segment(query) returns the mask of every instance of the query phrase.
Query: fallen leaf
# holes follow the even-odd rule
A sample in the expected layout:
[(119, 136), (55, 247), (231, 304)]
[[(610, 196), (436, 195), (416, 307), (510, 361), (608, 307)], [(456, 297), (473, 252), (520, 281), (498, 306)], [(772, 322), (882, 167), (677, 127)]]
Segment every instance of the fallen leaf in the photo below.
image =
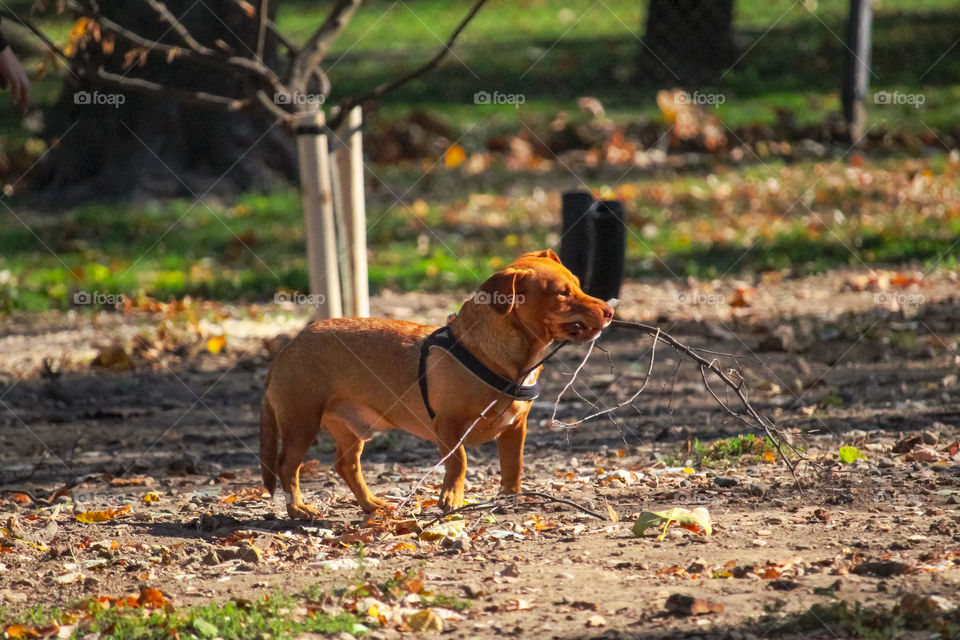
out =
[(137, 602), (140, 607), (157, 609), (162, 608), (167, 608), (169, 604), (163, 593), (159, 589), (147, 587), (142, 587)]
[(414, 614), (407, 616), (406, 621), (407, 625), (414, 631), (443, 631), (444, 626), (443, 621), (432, 608), (428, 608)]
[(667, 527), (675, 521), (683, 528), (708, 536), (712, 534), (712, 525), (710, 515), (706, 508), (700, 507), (690, 510), (678, 506), (666, 512), (652, 512), (646, 511), (640, 514), (633, 527), (633, 532), (636, 537), (642, 537), (648, 528), (663, 525), (663, 531), (659, 537), (662, 541), (665, 537)]
[(157, 502), (160, 500), (160, 496), (155, 492), (149, 492), (143, 496), (142, 501), (145, 503)]
[(227, 342), (225, 336), (212, 336), (207, 342), (207, 349), (210, 353), (215, 354), (219, 354), (226, 346)]
[(466, 158), (466, 154), (463, 148), (459, 145), (454, 144), (446, 150), (444, 158), (446, 168), (451, 169), (455, 168), (461, 164)]
[(840, 462), (846, 464), (850, 464), (859, 459), (866, 459), (866, 457), (858, 448), (851, 446), (843, 446), (839, 448), (839, 453), (838, 453)]
[(892, 450), (894, 453), (903, 454), (910, 452), (913, 448), (921, 442), (921, 436), (917, 435), (912, 435), (901, 440), (895, 444)]
[(462, 534), (466, 521), (461, 519), (459, 520), (452, 520), (437, 523), (426, 529), (419, 535), (420, 539), (430, 541), (441, 540), (445, 538), (456, 538)]
[(129, 504), (117, 509), (110, 509), (98, 511), (87, 511), (74, 516), (76, 520), (85, 523), (96, 523), (110, 521), (121, 515), (129, 513), (131, 509)]
[(125, 371), (133, 369), (133, 363), (130, 357), (122, 347), (118, 346), (110, 346), (101, 349), (98, 354), (91, 363), (91, 367), (106, 369), (114, 371)]

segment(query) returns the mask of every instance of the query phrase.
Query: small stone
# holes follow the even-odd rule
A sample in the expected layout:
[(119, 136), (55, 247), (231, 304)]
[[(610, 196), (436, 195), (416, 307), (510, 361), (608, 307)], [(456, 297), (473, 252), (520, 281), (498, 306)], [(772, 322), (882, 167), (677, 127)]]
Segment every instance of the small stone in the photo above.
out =
[(596, 615), (589, 617), (586, 623), (586, 627), (601, 627), (606, 626), (607, 623), (604, 617), (600, 615)]
[(704, 572), (707, 566), (706, 561), (700, 559), (696, 560), (687, 567), (685, 571), (689, 574), (700, 574)]
[(216, 551), (211, 549), (202, 559), (203, 564), (211, 566), (219, 565), (222, 561)]
[(714, 478), (714, 484), (719, 487), (724, 488), (729, 488), (737, 486), (739, 482), (736, 478), (728, 476), (719, 476)]
[(752, 481), (746, 486), (746, 490), (749, 495), (756, 497), (763, 497), (768, 493), (771, 487), (769, 483), (758, 481)]
[(935, 445), (939, 442), (939, 438), (938, 434), (932, 431), (924, 431), (921, 433), (921, 437), (923, 444), (930, 445)]
[(892, 468), (896, 466), (896, 462), (890, 458), (886, 457), (880, 457), (877, 463), (878, 467), (882, 469)]

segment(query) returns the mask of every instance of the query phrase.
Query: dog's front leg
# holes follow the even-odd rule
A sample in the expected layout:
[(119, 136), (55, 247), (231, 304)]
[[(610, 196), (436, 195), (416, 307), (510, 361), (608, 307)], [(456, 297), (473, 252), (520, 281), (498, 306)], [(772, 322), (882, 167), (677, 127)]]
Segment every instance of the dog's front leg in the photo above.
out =
[(523, 464), (523, 453), (526, 431), (526, 416), (523, 416), (518, 425), (512, 426), (499, 435), (497, 440), (499, 457), (501, 466), (501, 494), (521, 493), (521, 482), (520, 478)]
[(466, 453), (463, 444), (458, 444), (461, 436), (456, 429), (448, 425), (438, 424), (438, 433), (440, 440), (440, 450), (442, 455), (446, 457), (444, 462), (445, 472), (439, 503), (440, 508), (445, 512), (460, 508), (463, 503), (464, 487), (467, 465)]

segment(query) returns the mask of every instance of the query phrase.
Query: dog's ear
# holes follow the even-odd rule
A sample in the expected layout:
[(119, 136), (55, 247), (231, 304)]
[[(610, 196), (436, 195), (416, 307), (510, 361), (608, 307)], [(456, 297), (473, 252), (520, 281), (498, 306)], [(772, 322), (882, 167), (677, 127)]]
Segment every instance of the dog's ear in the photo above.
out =
[(523, 258), (524, 257), (537, 258), (546, 258), (562, 264), (558, 254), (551, 249), (541, 250), (541, 251), (524, 254)]
[(532, 270), (508, 268), (495, 274), (482, 284), (473, 297), (474, 303), (488, 305), (495, 311), (502, 315), (507, 315), (515, 308), (516, 304), (522, 303), (527, 279), (534, 273)]

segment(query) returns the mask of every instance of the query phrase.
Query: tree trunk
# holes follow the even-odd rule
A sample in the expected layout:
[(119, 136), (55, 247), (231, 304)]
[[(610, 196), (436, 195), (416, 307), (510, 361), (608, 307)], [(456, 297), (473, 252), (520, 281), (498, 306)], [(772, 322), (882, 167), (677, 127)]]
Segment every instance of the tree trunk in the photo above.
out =
[(733, 0), (650, 0), (647, 17), (646, 32), (640, 51), (640, 68), (641, 80), (644, 84), (662, 87), (680, 86), (693, 89), (716, 81), (724, 70), (736, 61), (732, 33)]
[[(242, 81), (223, 72), (151, 53), (143, 65), (125, 66), (124, 59), (131, 49), (118, 39), (114, 48), (91, 39), (80, 46), (75, 58), (74, 75), (68, 75), (59, 100), (47, 114), (47, 132), (60, 142), (37, 171), (34, 185), (45, 200), (60, 203), (95, 198), (190, 196), (272, 186), (297, 176), (293, 137), (267, 118), (210, 107), (185, 105), (172, 98), (160, 98), (115, 88), (96, 79), (97, 68), (190, 90), (242, 97)], [(166, 4), (196, 38), (206, 46), (246, 53), (257, 46), (257, 24), (240, 10), (234, 0), (206, 0), (197, 4), (189, 0), (166, 0)], [(101, 1), (103, 13), (120, 24), (151, 39), (179, 45), (176, 37), (144, 2)], [(276, 41), (267, 37), (264, 58), (271, 67), (276, 59)]]

